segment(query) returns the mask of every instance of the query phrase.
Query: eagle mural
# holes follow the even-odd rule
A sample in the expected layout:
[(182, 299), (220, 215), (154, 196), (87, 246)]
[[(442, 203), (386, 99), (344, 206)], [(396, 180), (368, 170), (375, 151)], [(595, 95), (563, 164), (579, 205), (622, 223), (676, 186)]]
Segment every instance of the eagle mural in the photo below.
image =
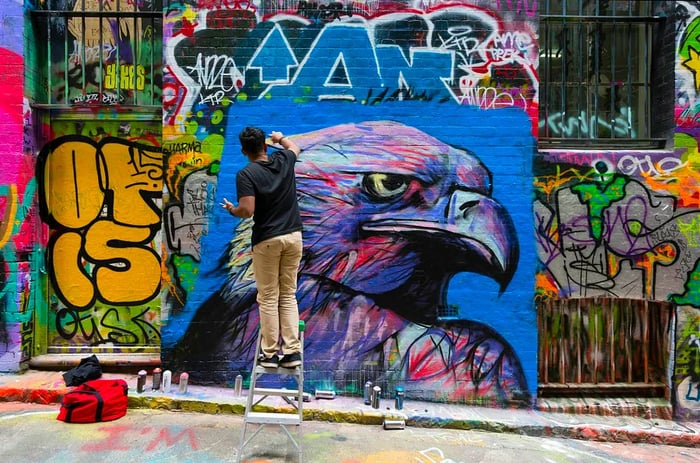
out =
[[(336, 126), (291, 137), (303, 149), (296, 167), (298, 193), (303, 225), (304, 254), (299, 271), (298, 299), (301, 319), (306, 320), (305, 368), (308, 385), (358, 393), (366, 379), (387, 385), (403, 384), (408, 397), (466, 402), (528, 402), (529, 393), (519, 360), (507, 342), (490, 327), (473, 321), (440, 319), (439, 315), (445, 307), (449, 279), (459, 272), (479, 273), (495, 280), (505, 291), (517, 266), (519, 250), (513, 223), (507, 211), (492, 196), (490, 172), (471, 152), (448, 145), (415, 128), (386, 120)], [(249, 371), (254, 357), (258, 323), (250, 247), (251, 220), (238, 222), (221, 266), (227, 270), (226, 284), (201, 305), (173, 353), (173, 363), (189, 371), (206, 370), (208, 379), (229, 380), (240, 371)]]

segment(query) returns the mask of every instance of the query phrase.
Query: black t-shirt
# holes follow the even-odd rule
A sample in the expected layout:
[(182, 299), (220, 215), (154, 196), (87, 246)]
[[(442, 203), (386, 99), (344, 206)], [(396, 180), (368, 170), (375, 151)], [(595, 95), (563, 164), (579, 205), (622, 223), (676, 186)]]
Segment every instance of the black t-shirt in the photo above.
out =
[(301, 230), (302, 224), (297, 200), (296, 183), (294, 172), (296, 156), (292, 150), (278, 150), (269, 155), (267, 161), (261, 161), (251, 162), (238, 172), (236, 177), (237, 193), (238, 199), (245, 196), (255, 196), (254, 221), (252, 239), (252, 245), (273, 237), (282, 235)]

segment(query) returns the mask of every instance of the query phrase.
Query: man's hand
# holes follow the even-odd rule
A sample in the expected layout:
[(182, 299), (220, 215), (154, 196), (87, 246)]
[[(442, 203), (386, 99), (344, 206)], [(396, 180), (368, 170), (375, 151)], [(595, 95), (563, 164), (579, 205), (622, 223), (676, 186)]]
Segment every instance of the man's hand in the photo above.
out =
[(223, 198), (223, 202), (219, 204), (230, 213), (234, 205), (225, 198)]
[(276, 131), (272, 131), (270, 135), (270, 139), (273, 143), (278, 144), (280, 144), (281, 140), (286, 137), (281, 133), (283, 132)]
[(293, 151), (298, 158), (301, 151), (300, 147), (293, 141), (288, 138), (289, 137), (284, 136), (282, 132), (277, 131), (273, 131), (270, 135), (270, 139), (273, 143), (281, 145), (285, 149)]
[(225, 198), (223, 198), (223, 202), (219, 204), (231, 214), (237, 217), (242, 218), (249, 218), (253, 216), (255, 208), (255, 196), (245, 196), (240, 198), (240, 202), (238, 206), (235, 206)]

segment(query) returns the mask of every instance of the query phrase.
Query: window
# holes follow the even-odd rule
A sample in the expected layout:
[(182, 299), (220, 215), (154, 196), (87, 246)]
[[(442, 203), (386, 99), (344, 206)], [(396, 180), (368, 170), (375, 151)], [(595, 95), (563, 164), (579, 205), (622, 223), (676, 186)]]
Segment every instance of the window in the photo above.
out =
[(126, 105), (143, 107), (160, 106), (162, 74), (162, 0), (44, 0), (31, 10), (34, 44), (36, 51), (34, 78), (30, 79), (35, 104), (80, 106), (89, 105)]
[[(593, 146), (623, 148), (662, 148), (668, 133), (663, 133), (664, 125), (657, 122), (672, 117), (672, 106), (655, 104), (655, 94), (670, 90), (660, 85), (667, 80), (660, 78), (653, 63), (661, 49), (658, 38), (665, 37), (661, 32), (662, 17), (653, 15), (654, 5), (658, 2), (623, 0), (542, 0), (540, 13), (540, 86), (539, 143), (542, 148), (559, 146), (571, 148)], [(668, 63), (666, 72), (673, 72), (673, 63)]]

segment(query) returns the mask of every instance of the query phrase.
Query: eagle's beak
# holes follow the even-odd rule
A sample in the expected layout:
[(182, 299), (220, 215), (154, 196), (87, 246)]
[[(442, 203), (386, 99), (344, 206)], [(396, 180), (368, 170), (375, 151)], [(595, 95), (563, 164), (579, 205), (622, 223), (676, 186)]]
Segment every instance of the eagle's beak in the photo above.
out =
[(482, 258), (482, 262), (470, 263), (477, 266), (470, 271), (493, 277), (501, 286), (501, 292), (505, 289), (510, 281), (516, 269), (519, 255), (519, 248), (514, 226), (511, 217), (502, 205), (491, 198), (472, 192), (457, 190), (451, 195), (445, 214), (446, 219), (445, 230), (451, 235), (451, 239), (455, 239), (463, 243), (464, 247), (469, 249)]
[(418, 235), (433, 259), (449, 273), (472, 272), (489, 276), (499, 283), (501, 291), (505, 290), (515, 272), (519, 255), (519, 248), (516, 233), (510, 216), (503, 206), (491, 198), (475, 192), (456, 190), (450, 196), (444, 208), (436, 209), (434, 215), (422, 214), (418, 217), (393, 217), (389, 219), (376, 219), (363, 223), (362, 230), (368, 233), (395, 233), (408, 237)]

